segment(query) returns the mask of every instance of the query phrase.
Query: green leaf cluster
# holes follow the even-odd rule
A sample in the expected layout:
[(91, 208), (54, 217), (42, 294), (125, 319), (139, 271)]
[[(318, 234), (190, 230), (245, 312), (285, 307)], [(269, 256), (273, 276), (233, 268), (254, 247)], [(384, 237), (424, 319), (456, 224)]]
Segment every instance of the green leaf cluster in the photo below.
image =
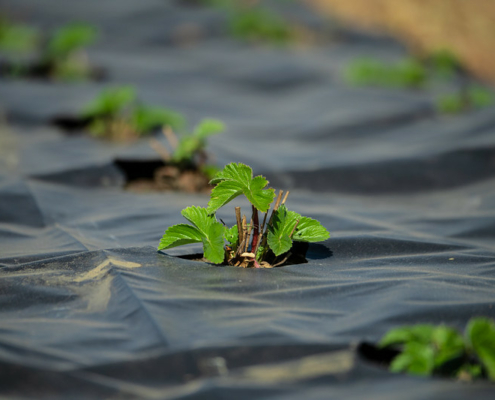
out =
[(219, 222), (217, 222), (214, 216), (208, 214), (205, 208), (193, 206), (183, 209), (182, 214), (192, 225), (180, 224), (168, 228), (160, 242), (158, 249), (166, 249), (192, 243), (203, 243), (204, 257), (214, 263), (221, 263), (224, 259), (224, 237), (226, 233), (225, 227)]
[(327, 230), (316, 220), (302, 216), (296, 212), (287, 210), (286, 205), (281, 205), (274, 214), (272, 224), (269, 228), (267, 239), (270, 248), (276, 256), (283, 254), (290, 250), (293, 240), (304, 242), (317, 242), (327, 240), (330, 236)]
[[(180, 135), (178, 144), (172, 155), (173, 161), (177, 163), (190, 163), (196, 155), (204, 152), (206, 147), (208, 137), (218, 134), (224, 131), (225, 127), (221, 121), (214, 119), (204, 119), (196, 126), (192, 133)], [(206, 173), (212, 174), (211, 165), (208, 169), (205, 165)]]
[(210, 183), (216, 185), (212, 191), (210, 200), (208, 204), (208, 213), (214, 213), (220, 208), (238, 196), (244, 194), (254, 207), (261, 212), (266, 212), (274, 199), (275, 193), (273, 189), (264, 189), (269, 182), (262, 176), (253, 177), (252, 169), (248, 166), (241, 163), (230, 163), (212, 179)]
[[(240, 250), (244, 249), (248, 250), (249, 241), (240, 242), (238, 224), (229, 228), (216, 221), (215, 213), (219, 209), (240, 195), (244, 195), (253, 206), (253, 215), (249, 230), (255, 230), (258, 219), (258, 212), (268, 213), (269, 209), (275, 198), (275, 189), (267, 188), (268, 182), (263, 176), (253, 177), (253, 170), (248, 166), (241, 163), (230, 163), (217, 173), (210, 183), (216, 185), (212, 191), (207, 208), (195, 207), (190, 207), (182, 211), (183, 216), (191, 222), (193, 226), (182, 224), (173, 226), (167, 229), (157, 250), (163, 250), (185, 244), (203, 242), (204, 257), (214, 263), (235, 263), (244, 251), (238, 251), (242, 242)], [(266, 262), (268, 256), (275, 258), (286, 254), (291, 250), (293, 241), (317, 242), (329, 239), (329, 232), (317, 221), (288, 210), (284, 204), (277, 209), (273, 211), (266, 228), (264, 232), (260, 230), (258, 235), (253, 234), (250, 251), (256, 256), (241, 256), (254, 258), (248, 261), (256, 264)], [(195, 218), (191, 217), (194, 211)], [(247, 240), (251, 239), (248, 234)]]
[(228, 29), (231, 35), (239, 39), (281, 45), (289, 43), (294, 37), (293, 30), (289, 22), (278, 13), (262, 6), (251, 4), (237, 0), (203, 0), (202, 4), (212, 6), (227, 11), (228, 15)]
[(49, 40), (45, 50), (45, 58), (54, 63), (67, 59), (71, 54), (91, 45), (96, 41), (98, 34), (97, 29), (92, 25), (81, 23), (72, 23), (58, 29)]
[(277, 14), (268, 10), (259, 7), (248, 9), (237, 9), (232, 15), (229, 21), (229, 29), (232, 35), (239, 38), (252, 41), (269, 42), (275, 44), (285, 44), (292, 40), (293, 36), (292, 29), (290, 25), (284, 18)]
[[(471, 319), (466, 329), (465, 337), (455, 329), (443, 325), (437, 326), (426, 324), (399, 327), (391, 330), (383, 337), (380, 343), (380, 347), (395, 347), (400, 349), (400, 354), (395, 357), (390, 365), (390, 371), (395, 372), (406, 372), (417, 375), (445, 374), (447, 370), (450, 376), (460, 376), (468, 374), (470, 379), (475, 378), (480, 375), (486, 373), (491, 380), (495, 380), (495, 321), (480, 317)], [(473, 362), (474, 359), (478, 359), (479, 363)]]
[(0, 18), (0, 52), (4, 53), (6, 56), (13, 57), (21, 55), (25, 55), (35, 50), (39, 43), (39, 33), (35, 28), (25, 25), (12, 23), (4, 19)]
[(94, 43), (98, 35), (97, 29), (93, 26), (81, 23), (73, 23), (60, 28), (46, 40), (42, 41), (38, 30), (29, 26), (11, 23), (1, 18), (0, 23), (0, 52), (5, 54), (10, 63), (14, 64), (15, 70), (21, 75), (29, 71), (29, 65), (26, 60), (18, 60), (23, 57), (32, 56), (36, 60), (32, 63), (46, 72), (51, 77), (63, 80), (70, 80), (86, 78), (90, 75), (91, 69), (82, 50)]
[(138, 101), (135, 89), (131, 86), (118, 87), (108, 88), (102, 91), (96, 98), (86, 105), (81, 114), (81, 118), (90, 119), (91, 123), (89, 128), (91, 133), (96, 136), (105, 136), (112, 128), (113, 124), (117, 121), (122, 122), (138, 135), (144, 135), (161, 126), (169, 126), (174, 129), (181, 129), (185, 124), (185, 118), (180, 114), (166, 108), (156, 107), (152, 107), (142, 104)]
[(431, 63), (436, 74), (444, 78), (451, 78), (455, 76), (458, 72), (461, 67), (460, 61), (454, 53), (448, 49), (442, 49), (433, 52), (428, 56), (430, 63)]
[(381, 61), (369, 58), (363, 58), (354, 61), (348, 66), (345, 76), (348, 82), (355, 85), (368, 85), (388, 87), (413, 88), (421, 87), (425, 84), (427, 77), (426, 69), (419, 61), (413, 58), (407, 58), (395, 64), (388, 64)]
[(438, 111), (448, 114), (458, 114), (466, 110), (474, 109), (478, 109), (490, 106), (495, 103), (495, 97), (493, 92), (481, 87), (472, 85), (465, 90), (439, 97), (437, 101), (437, 107)]

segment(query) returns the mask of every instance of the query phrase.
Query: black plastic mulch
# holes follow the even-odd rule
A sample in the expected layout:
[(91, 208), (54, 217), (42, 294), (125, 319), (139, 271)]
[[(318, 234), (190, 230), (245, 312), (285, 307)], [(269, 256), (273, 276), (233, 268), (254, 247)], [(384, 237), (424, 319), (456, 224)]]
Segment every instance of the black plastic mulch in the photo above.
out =
[[(434, 110), (434, 98), (446, 87), (437, 82), (424, 91), (351, 88), (342, 82), (340, 71), (350, 60), (364, 53), (392, 60), (404, 56), (403, 48), (388, 39), (348, 33), (332, 26), (329, 42), (305, 49), (273, 48), (240, 43), (222, 32), (224, 17), (218, 11), (169, 1), (108, 1), (13, 0), (2, 2), (2, 10), (48, 29), (74, 19), (92, 22), (102, 30), (102, 40), (90, 52), (90, 60), (107, 71), (108, 81), (76, 84), (1, 79), (1, 102), (10, 124), (0, 129), (0, 393), (7, 398), (204, 399), (278, 399), (436, 399), (493, 398), (493, 385), (487, 382), (464, 384), (447, 380), (391, 374), (360, 356), (355, 347), (363, 341), (376, 342), (392, 326), (422, 322), (445, 323), (462, 329), (472, 316), (495, 317), (495, 111), (493, 107), (455, 117), (438, 116)], [(157, 254), (156, 245), (166, 227), (183, 221), (179, 211), (187, 205), (206, 205), (208, 196), (179, 194), (136, 194), (123, 192), (124, 176), (114, 162), (158, 159), (145, 140), (129, 145), (114, 145), (82, 135), (68, 135), (48, 123), (56, 116), (75, 113), (105, 85), (134, 84), (144, 101), (182, 111), (193, 124), (205, 116), (224, 119), (229, 131), (212, 139), (210, 149), (221, 165), (232, 161), (249, 163), (257, 174), (266, 174), (274, 187), (291, 190), (287, 206), (303, 214), (319, 219), (333, 234), (329, 241), (309, 246), (308, 263), (269, 270), (249, 270), (205, 264), (173, 257), (199, 250), (195, 247)], [(194, 22), (205, 34), (196, 45), (181, 46), (177, 41), (177, 28)], [(324, 22), (293, 4), (285, 11), (322, 30)], [(232, 205), (218, 214), (227, 223), (233, 223)]]

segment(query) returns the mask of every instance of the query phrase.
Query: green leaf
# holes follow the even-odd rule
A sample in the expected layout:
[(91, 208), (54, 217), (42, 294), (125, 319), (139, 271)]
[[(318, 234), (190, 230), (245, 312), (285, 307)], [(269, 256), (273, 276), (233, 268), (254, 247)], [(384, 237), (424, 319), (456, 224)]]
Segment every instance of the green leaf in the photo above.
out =
[(207, 210), (201, 207), (192, 206), (182, 210), (182, 215), (187, 219), (201, 232), (202, 236), (204, 255), (205, 258), (214, 263), (221, 263), (224, 259), (224, 237), (225, 229), (223, 225), (215, 219), (214, 215), (208, 215)]
[(210, 183), (218, 185), (212, 191), (210, 200), (207, 210), (210, 215), (239, 195), (244, 194), (254, 207), (262, 212), (266, 213), (275, 196), (274, 189), (264, 189), (269, 182), (262, 176), (252, 177), (252, 169), (248, 166), (241, 163), (232, 163), (225, 166), (223, 170), (218, 173)]
[(108, 88), (101, 92), (99, 96), (87, 105), (83, 113), (84, 117), (92, 118), (103, 117), (114, 117), (124, 110), (127, 107), (136, 99), (136, 94), (134, 88), (130, 86), (121, 86), (123, 87)]
[(58, 30), (48, 44), (47, 51), (47, 56), (51, 58), (61, 58), (66, 57), (71, 53), (76, 51), (93, 43), (97, 36), (97, 32), (96, 28), (90, 25), (78, 23), (70, 24)]
[[(429, 375), (433, 372), (435, 365), (434, 361), (435, 353), (433, 348), (431, 345), (417, 342), (411, 342), (406, 345), (403, 353), (401, 355), (408, 358), (409, 362), (406, 369), (409, 373), (417, 375)], [(396, 365), (392, 362), (391, 368)]]
[(193, 135), (200, 139), (205, 139), (209, 136), (223, 132), (225, 128), (225, 126), (223, 122), (219, 120), (213, 119), (203, 119), (196, 127), (194, 130)]
[(234, 225), (234, 226), (229, 229), (227, 227), (225, 230), (225, 238), (229, 244), (229, 245), (234, 246), (236, 246), (238, 241), (238, 231), (237, 224)]
[(289, 235), (297, 222), (297, 220), (300, 215), (294, 212), (289, 212), (285, 206), (286, 205), (281, 205), (273, 214), (272, 224), (269, 228), (267, 239), (267, 242), (270, 248), (276, 256), (285, 253), (291, 249), (292, 245), (292, 240)]
[(185, 224), (179, 224), (170, 227), (167, 229), (159, 244), (158, 250), (162, 250), (192, 243), (202, 243), (204, 235), (196, 228), (192, 226)]
[(292, 239), (295, 241), (310, 242), (317, 242), (327, 240), (330, 236), (330, 234), (326, 228), (322, 226), (320, 222), (311, 218), (307, 217), (299, 217), (299, 222), (296, 229)]
[(405, 326), (397, 328), (392, 329), (384, 335), (380, 342), (380, 347), (385, 347), (393, 345), (404, 344), (408, 342), (414, 341), (422, 343), (427, 343), (431, 342), (432, 333), (435, 328), (433, 325), (425, 324), (420, 324), (412, 326)]
[(0, 20), (0, 50), (3, 52), (10, 53), (11, 56), (15, 54), (17, 55), (24, 54), (34, 51), (39, 40), (39, 33), (36, 29), (23, 25), (14, 25)]
[(141, 134), (147, 133), (157, 128), (168, 126), (175, 130), (183, 127), (185, 123), (185, 119), (181, 114), (165, 108), (157, 107), (150, 107), (141, 105), (135, 108), (131, 117), (131, 123), (134, 129)]
[(446, 362), (461, 355), (465, 352), (465, 346), (463, 337), (459, 332), (452, 328), (442, 325), (435, 328), (432, 333), (432, 343), (436, 349), (435, 360), (435, 367), (439, 367)]
[(469, 99), (473, 106), (479, 108), (485, 107), (489, 106), (493, 104), (495, 100), (494, 94), (490, 91), (482, 87), (474, 86), (469, 89), (468, 93)]
[(191, 161), (197, 151), (198, 152), (203, 149), (204, 145), (203, 141), (191, 135), (186, 136), (182, 136), (179, 141), (178, 145), (174, 152), (172, 157), (175, 162), (179, 163), (183, 161)]
[(209, 227), (206, 235), (203, 239), (204, 258), (214, 263), (218, 264), (223, 262), (225, 257), (224, 244), (224, 236), (225, 228), (221, 223), (217, 222)]
[(466, 329), (466, 334), (471, 346), (476, 353), (486, 369), (490, 380), (495, 380), (495, 322), (487, 318), (479, 317), (470, 320)]

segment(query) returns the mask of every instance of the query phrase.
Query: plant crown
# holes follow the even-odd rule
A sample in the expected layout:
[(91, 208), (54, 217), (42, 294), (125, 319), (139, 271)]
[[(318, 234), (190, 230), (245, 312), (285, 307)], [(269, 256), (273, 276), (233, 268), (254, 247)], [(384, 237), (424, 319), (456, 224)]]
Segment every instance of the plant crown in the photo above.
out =
[[(282, 201), (282, 190), (278, 195), (269, 219), (267, 219), (270, 208), (276, 197), (274, 188), (266, 188), (268, 181), (262, 176), (253, 177), (252, 168), (241, 163), (229, 163), (209, 182), (214, 186), (207, 208), (192, 206), (183, 210), (182, 215), (193, 225), (181, 224), (168, 227), (157, 249), (163, 250), (191, 243), (203, 243), (205, 260), (217, 264), (227, 264), (245, 267), (269, 268), (283, 264), (290, 256), (293, 241), (310, 242), (324, 241), (330, 236), (327, 230), (317, 221), (288, 210), (285, 205), (288, 191)], [(246, 216), (240, 217), (240, 207), (236, 207), (237, 224), (229, 228), (216, 220), (216, 211), (240, 195), (244, 195), (252, 205), (252, 220), (247, 224)], [(265, 213), (263, 222), (260, 226), (259, 212)]]
[(466, 328), (464, 337), (457, 330), (443, 325), (437, 326), (426, 324), (399, 327), (391, 330), (383, 337), (380, 343), (380, 347), (399, 347), (400, 353), (391, 361), (390, 368), (391, 372), (406, 372), (418, 375), (445, 374), (462, 379), (471, 379), (484, 375), (495, 382), (495, 321), (486, 318), (478, 317), (470, 320)]

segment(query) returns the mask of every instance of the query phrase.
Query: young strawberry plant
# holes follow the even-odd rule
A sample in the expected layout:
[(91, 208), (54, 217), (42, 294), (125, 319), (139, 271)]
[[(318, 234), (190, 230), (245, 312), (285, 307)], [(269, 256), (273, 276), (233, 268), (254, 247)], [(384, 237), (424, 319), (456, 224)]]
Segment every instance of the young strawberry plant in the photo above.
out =
[(171, 190), (185, 192), (201, 192), (210, 190), (209, 180), (218, 172), (218, 168), (209, 161), (210, 157), (206, 150), (207, 140), (210, 136), (218, 134), (224, 131), (225, 127), (221, 121), (207, 118), (200, 121), (191, 133), (180, 132), (177, 136), (170, 127), (163, 129), (167, 144), (166, 146), (154, 138), (150, 138), (150, 143), (153, 148), (160, 155), (164, 162), (164, 166), (154, 171), (152, 182), (148, 182), (148, 188), (151, 184), (153, 190), (164, 191)]
[(164, 126), (169, 126), (175, 129), (182, 128), (185, 122), (184, 117), (180, 114), (176, 112), (165, 108), (155, 107), (149, 107), (138, 102), (135, 90), (129, 86), (106, 89), (87, 105), (81, 115), (80, 120), (87, 121), (89, 131), (93, 136), (117, 140), (129, 140), (150, 133), (155, 129)]
[(464, 336), (455, 329), (443, 325), (437, 326), (424, 324), (395, 328), (388, 332), (381, 340), (380, 347), (385, 348), (397, 348), (399, 353), (390, 364), (390, 372), (406, 372), (417, 375), (437, 375), (451, 377), (466, 380), (472, 380), (479, 377), (486, 377), (495, 382), (495, 321), (481, 317), (471, 319), (466, 328)]
[(43, 51), (41, 64), (49, 71), (49, 75), (56, 79), (65, 80), (75, 80), (88, 78), (91, 74), (91, 69), (85, 52), (85, 48), (93, 44), (97, 37), (97, 32), (96, 28), (88, 24), (74, 23), (65, 26), (57, 30), (48, 41)]
[(36, 29), (26, 25), (14, 24), (5, 19), (0, 18), (0, 59), (2, 62), (2, 72), (11, 76), (16, 76), (25, 74), (29, 56), (33, 54), (37, 47), (40, 39), (39, 33)]
[[(293, 242), (319, 242), (329, 238), (329, 233), (318, 221), (289, 210), (285, 205), (289, 191), (283, 197), (283, 190), (276, 195), (274, 188), (267, 188), (268, 182), (262, 175), (254, 177), (250, 167), (241, 163), (232, 163), (225, 166), (210, 182), (214, 187), (207, 207), (192, 206), (183, 210), (182, 214), (192, 225), (180, 224), (169, 227), (160, 242), (157, 250), (164, 250), (191, 243), (203, 243), (204, 259), (212, 263), (257, 268), (270, 268), (282, 265), (288, 261), (292, 254)], [(251, 215), (249, 224), (245, 215), (241, 217), (241, 207), (235, 207), (236, 224), (231, 227), (227, 227), (216, 219), (216, 211), (240, 195), (244, 195), (251, 204)]]
[(12, 76), (23, 76), (41, 78), (47, 78), (59, 80), (78, 80), (98, 77), (100, 71), (90, 66), (85, 50), (89, 46), (96, 40), (97, 34), (96, 28), (90, 25), (80, 23), (67, 25), (59, 29), (46, 40), (41, 40), (41, 35), (37, 30), (28, 26), (13, 24), (5, 20), (0, 20), (0, 52), (5, 60), (3, 64), (3, 70)]
[(354, 85), (366, 85), (386, 87), (415, 88), (423, 86), (427, 79), (427, 73), (425, 68), (420, 61), (413, 58), (407, 58), (396, 64), (390, 65), (378, 60), (366, 58), (362, 58), (354, 61), (350, 64), (345, 72), (345, 77), (348, 82)]
[(495, 97), (492, 92), (482, 87), (474, 85), (469, 85), (456, 92), (441, 96), (437, 100), (437, 108), (441, 113), (450, 114), (457, 114), (468, 111), (482, 108), (490, 106), (495, 103)]

